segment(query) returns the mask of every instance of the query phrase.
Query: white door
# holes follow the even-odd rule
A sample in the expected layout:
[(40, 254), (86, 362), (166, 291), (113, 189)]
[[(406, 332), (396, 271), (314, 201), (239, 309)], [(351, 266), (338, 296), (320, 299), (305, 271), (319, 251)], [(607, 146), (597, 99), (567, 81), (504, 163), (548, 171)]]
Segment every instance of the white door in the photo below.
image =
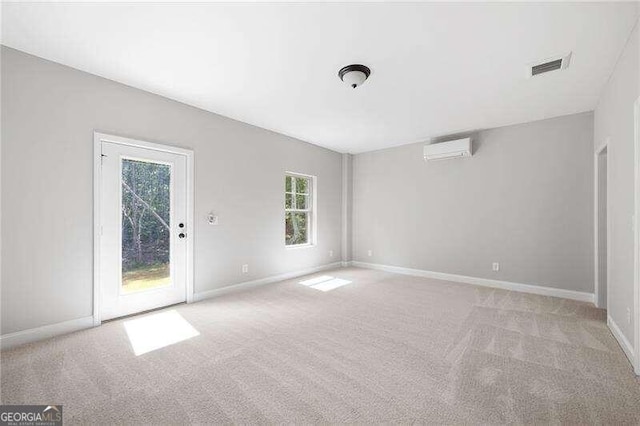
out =
[(187, 157), (181, 154), (125, 144), (101, 141), (102, 163), (101, 167), (100, 210), (101, 227), (100, 246), (100, 312), (102, 321), (185, 301), (187, 285), (187, 241), (190, 231), (187, 227)]

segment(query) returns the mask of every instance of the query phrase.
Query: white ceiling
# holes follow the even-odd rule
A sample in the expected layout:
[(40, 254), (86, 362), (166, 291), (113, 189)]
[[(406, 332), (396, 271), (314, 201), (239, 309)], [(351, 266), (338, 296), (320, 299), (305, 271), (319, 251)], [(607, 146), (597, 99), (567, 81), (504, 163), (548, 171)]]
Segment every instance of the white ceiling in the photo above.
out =
[[(601, 91), (608, 78), (638, 16), (637, 3), (601, 3), (315, 3), (113, 4), (11, 3), (2, 5), (2, 43), (7, 46), (252, 124), (342, 152), (356, 153), (425, 140), (436, 136), (536, 120), (594, 109)], [(524, 71), (528, 63), (573, 51), (571, 65), (567, 70), (529, 79)], [(338, 69), (350, 63), (364, 63), (372, 69), (372, 75), (362, 87), (352, 90), (337, 79)]]

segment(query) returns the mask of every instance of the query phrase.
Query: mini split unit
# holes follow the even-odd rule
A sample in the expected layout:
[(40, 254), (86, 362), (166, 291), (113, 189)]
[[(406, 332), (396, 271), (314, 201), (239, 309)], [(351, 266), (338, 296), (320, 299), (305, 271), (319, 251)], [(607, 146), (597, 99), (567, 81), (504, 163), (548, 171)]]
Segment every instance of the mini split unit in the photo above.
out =
[(471, 138), (462, 139), (425, 145), (423, 151), (425, 161), (450, 159), (455, 158), (468, 157), (472, 156), (472, 145)]

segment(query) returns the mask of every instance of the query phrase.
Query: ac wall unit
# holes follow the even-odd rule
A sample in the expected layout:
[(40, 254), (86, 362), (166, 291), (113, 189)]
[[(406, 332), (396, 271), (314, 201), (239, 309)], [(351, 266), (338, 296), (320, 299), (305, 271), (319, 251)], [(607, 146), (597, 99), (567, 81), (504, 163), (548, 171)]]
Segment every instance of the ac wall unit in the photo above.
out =
[(423, 151), (425, 161), (439, 160), (472, 156), (472, 147), (471, 138), (462, 139), (425, 145)]

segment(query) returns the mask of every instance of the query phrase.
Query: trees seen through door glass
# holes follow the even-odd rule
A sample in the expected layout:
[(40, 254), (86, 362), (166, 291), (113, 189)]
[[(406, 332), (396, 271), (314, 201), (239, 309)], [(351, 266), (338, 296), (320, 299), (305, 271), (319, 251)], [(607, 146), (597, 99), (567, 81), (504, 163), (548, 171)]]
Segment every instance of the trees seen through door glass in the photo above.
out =
[(170, 271), (170, 258), (171, 234), (170, 230), (171, 182), (171, 166), (164, 164), (123, 159), (122, 164), (122, 289), (124, 293), (165, 286), (171, 284)]

